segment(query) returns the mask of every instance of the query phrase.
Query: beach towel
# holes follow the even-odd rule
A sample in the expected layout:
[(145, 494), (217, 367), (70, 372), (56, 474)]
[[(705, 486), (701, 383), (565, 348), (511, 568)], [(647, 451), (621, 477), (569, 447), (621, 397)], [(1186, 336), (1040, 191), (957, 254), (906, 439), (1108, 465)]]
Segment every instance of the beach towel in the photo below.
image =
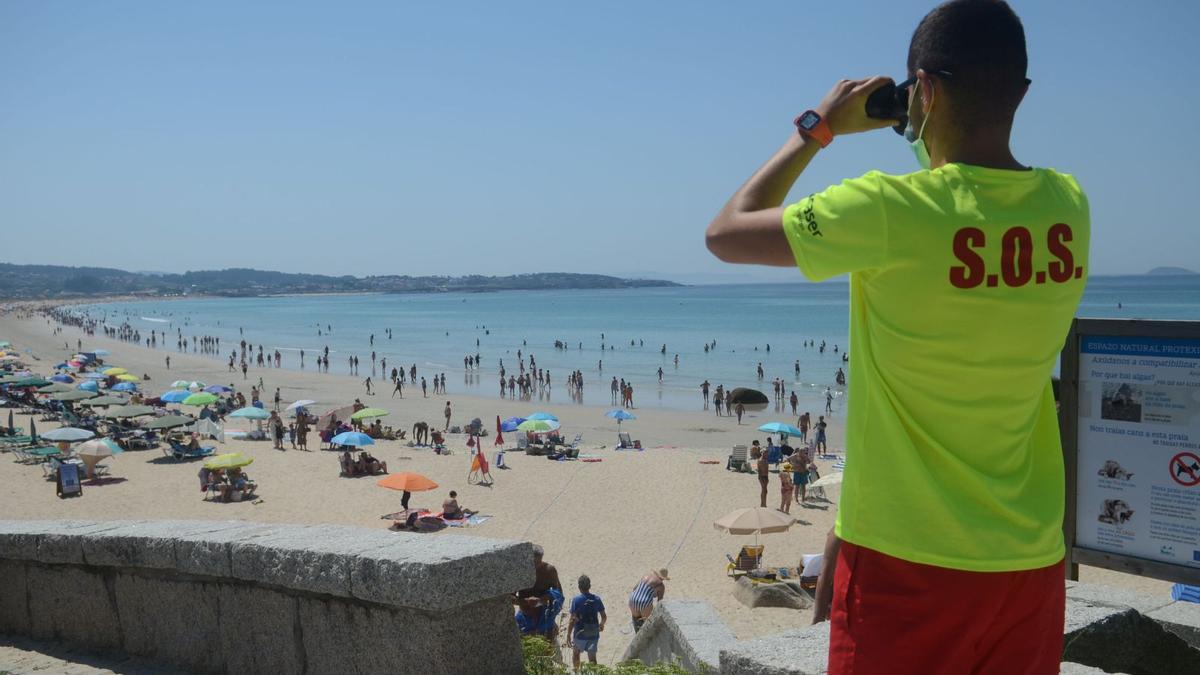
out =
[(451, 527), (472, 527), (482, 525), (493, 517), (489, 515), (474, 514), (461, 519), (444, 520), (445, 524)]
[(600, 462), (603, 460), (600, 458), (591, 457), (589, 458), (585, 458), (580, 461), (584, 462), (589, 463), (595, 463)]
[(702, 464), (711, 465), (720, 464), (720, 460), (700, 460), (699, 463)]

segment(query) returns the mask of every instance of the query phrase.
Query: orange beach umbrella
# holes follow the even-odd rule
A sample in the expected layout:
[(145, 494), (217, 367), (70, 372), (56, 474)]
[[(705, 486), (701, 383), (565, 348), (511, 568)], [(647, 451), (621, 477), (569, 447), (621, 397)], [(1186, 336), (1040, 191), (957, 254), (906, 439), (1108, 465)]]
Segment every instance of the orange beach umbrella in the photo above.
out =
[(380, 480), (376, 483), (382, 487), (395, 490), (411, 492), (434, 490), (439, 487), (437, 483), (426, 477), (420, 474), (405, 472), (392, 474)]

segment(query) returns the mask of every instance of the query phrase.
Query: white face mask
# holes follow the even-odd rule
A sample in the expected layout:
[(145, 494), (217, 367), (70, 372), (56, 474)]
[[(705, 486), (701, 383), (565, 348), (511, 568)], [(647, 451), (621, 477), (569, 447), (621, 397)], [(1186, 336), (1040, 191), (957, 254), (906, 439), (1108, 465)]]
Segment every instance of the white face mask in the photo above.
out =
[[(923, 139), (923, 132), (932, 111), (933, 98), (931, 100), (930, 110), (926, 114), (919, 132), (914, 132), (911, 120), (911, 113), (909, 117), (909, 122), (905, 129), (904, 134), (905, 139), (910, 142), (910, 147), (915, 157), (921, 168), (926, 170), (930, 169), (931, 162), (926, 145)], [(919, 79), (914, 86), (912, 98), (914, 102), (919, 101)], [(936, 89), (933, 95), (936, 96)]]

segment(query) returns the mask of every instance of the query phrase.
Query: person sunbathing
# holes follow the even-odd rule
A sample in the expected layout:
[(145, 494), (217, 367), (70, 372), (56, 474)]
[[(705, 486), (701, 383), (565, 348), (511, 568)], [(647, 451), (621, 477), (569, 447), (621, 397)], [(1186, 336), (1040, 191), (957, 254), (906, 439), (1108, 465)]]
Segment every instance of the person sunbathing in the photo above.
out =
[(380, 473), (388, 473), (386, 463), (382, 462), (375, 458), (366, 451), (362, 451), (359, 457), (359, 461), (362, 468), (368, 473), (372, 475)]
[(443, 507), (442, 518), (449, 520), (461, 520), (478, 512), (460, 507), (456, 499), (457, 495), (456, 491), (450, 491), (449, 496), (443, 503)]
[(229, 500), (229, 496), (233, 491), (241, 492), (241, 498), (245, 499), (253, 496), (256, 485), (240, 468), (234, 468), (229, 471), (228, 480), (230, 489), (225, 495), (226, 502)]
[(357, 472), (358, 463), (353, 458), (349, 450), (345, 450), (340, 459), (341, 469), (343, 474), (348, 477), (354, 477)]

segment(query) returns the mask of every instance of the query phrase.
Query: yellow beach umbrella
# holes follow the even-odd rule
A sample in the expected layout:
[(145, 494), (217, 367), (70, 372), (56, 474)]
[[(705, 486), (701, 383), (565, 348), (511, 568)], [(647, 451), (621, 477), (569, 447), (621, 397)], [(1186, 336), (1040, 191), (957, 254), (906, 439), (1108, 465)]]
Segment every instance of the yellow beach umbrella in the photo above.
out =
[(128, 382), (136, 382), (140, 380), (140, 378), (134, 375), (126, 373), (115, 376), (119, 381)]
[(118, 367), (114, 367), (103, 370), (102, 373), (107, 376), (114, 376), (126, 374), (128, 373), (127, 369)]
[(227, 453), (218, 455), (204, 462), (203, 467), (210, 470), (215, 470), (219, 469), (223, 470), (247, 466), (253, 462), (253, 458), (246, 456), (239, 451), (234, 453)]

